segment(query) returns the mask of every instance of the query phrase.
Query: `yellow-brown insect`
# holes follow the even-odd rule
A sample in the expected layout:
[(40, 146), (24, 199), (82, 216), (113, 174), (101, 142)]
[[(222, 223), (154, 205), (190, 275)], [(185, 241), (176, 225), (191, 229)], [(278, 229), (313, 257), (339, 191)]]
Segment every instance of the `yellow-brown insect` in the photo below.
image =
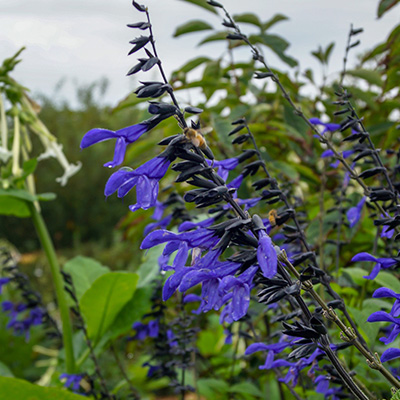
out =
[(203, 135), (203, 131), (205, 135), (207, 133), (213, 128), (206, 128), (201, 130), (197, 130), (192, 128), (185, 127), (187, 128), (184, 128), (183, 132), (188, 141), (190, 141), (193, 145), (194, 146), (202, 150), (202, 151), (208, 158), (213, 159), (215, 159), (211, 150), (208, 146), (206, 140)]
[(277, 211), (274, 209), (273, 209), (269, 211), (269, 217), (268, 215), (269, 221), (272, 227), (277, 226), (276, 219), (278, 216)]

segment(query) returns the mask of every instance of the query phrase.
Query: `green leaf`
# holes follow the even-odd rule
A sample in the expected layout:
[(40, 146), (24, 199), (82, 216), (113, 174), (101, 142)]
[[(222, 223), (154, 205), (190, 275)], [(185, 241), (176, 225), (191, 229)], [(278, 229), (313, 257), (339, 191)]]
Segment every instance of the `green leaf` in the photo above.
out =
[(249, 382), (243, 382), (234, 385), (230, 387), (228, 391), (231, 393), (238, 393), (246, 395), (246, 394), (251, 395), (257, 397), (263, 397), (263, 393), (253, 384)]
[(0, 196), (8, 196), (27, 201), (32, 202), (36, 201), (36, 197), (27, 191), (23, 189), (10, 189), (6, 190), (4, 189), (0, 189)]
[(362, 69), (358, 69), (356, 70), (352, 70), (346, 71), (347, 74), (364, 80), (370, 84), (372, 85), (376, 85), (380, 87), (382, 87), (383, 83), (382, 80), (380, 73), (378, 71)]
[(262, 28), (264, 32), (277, 23), (289, 19), (288, 17), (282, 14), (277, 14), (274, 16), (269, 20), (263, 23)]
[(107, 334), (110, 339), (116, 338), (121, 335), (126, 334), (132, 329), (132, 324), (140, 319), (151, 310), (151, 297), (154, 289), (150, 286), (138, 288), (133, 296), (125, 305), (116, 317)]
[(212, 34), (204, 38), (198, 45), (199, 46), (203, 45), (203, 44), (215, 41), (225, 41), (226, 39), (226, 37), (229, 32), (225, 31), (221, 31)]
[(307, 123), (302, 119), (294, 113), (293, 109), (285, 104), (284, 107), (284, 119), (285, 123), (291, 127), (297, 132), (304, 138), (306, 135), (307, 130), (309, 129)]
[(195, 5), (196, 5), (214, 13), (214, 14), (218, 14), (214, 7), (210, 5), (205, 1), (207, 0), (180, 0)]
[(84, 293), (92, 286), (93, 282), (103, 275), (110, 272), (110, 270), (108, 267), (104, 266), (95, 260), (90, 258), (81, 256), (77, 256), (65, 263), (63, 270), (71, 275), (75, 289), (78, 300), (80, 301)]
[(11, 371), (5, 363), (0, 362), (0, 376), (5, 377), (14, 377), (13, 373)]
[(327, 47), (325, 50), (324, 59), (325, 59), (325, 63), (328, 64), (331, 53), (335, 45), (335, 42), (331, 42)]
[(258, 17), (258, 16), (252, 13), (244, 13), (242, 14), (238, 14), (233, 16), (233, 20), (234, 18), (235, 22), (242, 23), (246, 23), (254, 25), (259, 27), (262, 28), (262, 23)]
[(55, 400), (53, 399), (62, 400), (81, 400), (82, 396), (70, 392), (64, 389), (61, 389), (49, 387), (44, 387), (32, 384), (26, 381), (25, 380), (7, 377), (0, 377), (0, 400)]
[(205, 63), (212, 60), (211, 59), (207, 57), (198, 57), (189, 61), (185, 64), (177, 71), (174, 72), (182, 72), (187, 73), (191, 71), (199, 66), (204, 63)]
[(159, 245), (152, 248), (147, 251), (145, 256), (143, 257), (143, 261), (140, 266), (137, 272), (139, 276), (138, 288), (141, 287), (147, 287), (159, 274), (159, 268), (158, 259), (161, 255), (164, 247), (163, 245)]
[(23, 163), (23, 174), (24, 178), (25, 178), (34, 172), (37, 166), (38, 162), (36, 158), (31, 158), (33, 159), (28, 160)]
[(369, 272), (361, 268), (355, 267), (349, 267), (351, 268), (346, 268), (342, 270), (343, 275), (348, 275), (356, 285), (362, 286), (366, 282), (364, 276), (368, 276)]
[(174, 37), (178, 37), (185, 34), (207, 30), (210, 30), (214, 28), (209, 24), (203, 21), (199, 20), (192, 20), (176, 28), (176, 29), (173, 35)]
[(51, 192), (47, 192), (49, 193), (45, 193), (37, 194), (36, 196), (38, 201), (51, 201), (56, 199), (56, 194)]
[(132, 297), (136, 289), (138, 278), (137, 274), (125, 272), (112, 272), (100, 276), (84, 294), (81, 299), (80, 304), (81, 311), (87, 325), (88, 336), (93, 342), (96, 345), (113, 322), (116, 317), (125, 305)]
[(384, 14), (397, 4), (398, 4), (400, 0), (381, 0), (378, 6), (377, 14), (378, 18), (382, 17), (383, 15)]
[(223, 380), (221, 380), (210, 378), (201, 378), (203, 379), (198, 379), (197, 383), (199, 394), (203, 396), (208, 399), (215, 399), (219, 398), (217, 394), (223, 394), (228, 392), (229, 388), (228, 383)]
[(367, 322), (368, 317), (377, 309), (370, 304), (367, 305), (363, 306), (362, 310), (356, 309), (358, 308), (348, 307), (348, 309), (351, 313), (360, 330), (366, 335), (367, 342), (371, 345), (374, 344), (380, 328), (380, 323), (373, 323)]
[(393, 290), (397, 293), (400, 293), (400, 281), (392, 276), (394, 275), (390, 273), (385, 271), (380, 271), (378, 275), (374, 280), (375, 282), (384, 287), (386, 287)]
[(5, 196), (0, 194), (0, 215), (9, 215), (21, 218), (28, 217), (30, 216), (30, 211), (28, 206), (25, 201), (14, 197), (9, 196)]

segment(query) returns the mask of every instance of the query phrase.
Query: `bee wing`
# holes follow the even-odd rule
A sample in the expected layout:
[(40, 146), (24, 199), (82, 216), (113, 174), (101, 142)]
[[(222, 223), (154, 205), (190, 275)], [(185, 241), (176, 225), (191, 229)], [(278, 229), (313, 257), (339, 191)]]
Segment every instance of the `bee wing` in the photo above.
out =
[(203, 135), (203, 136), (208, 134), (212, 132), (213, 130), (213, 128), (211, 127), (206, 127), (202, 128), (196, 131), (198, 132)]

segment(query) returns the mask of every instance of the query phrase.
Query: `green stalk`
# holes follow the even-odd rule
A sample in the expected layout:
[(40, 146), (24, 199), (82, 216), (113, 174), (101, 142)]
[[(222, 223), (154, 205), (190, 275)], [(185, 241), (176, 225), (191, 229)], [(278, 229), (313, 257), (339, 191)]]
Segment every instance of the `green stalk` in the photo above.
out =
[(66, 372), (70, 374), (75, 373), (75, 362), (73, 350), (72, 335), (72, 331), (68, 305), (64, 289), (63, 279), (60, 271), (60, 267), (52, 241), (42, 215), (38, 211), (33, 202), (26, 202), (29, 208), (31, 213), (32, 220), (40, 240), (42, 247), (45, 252), (49, 265), (56, 292), (56, 296), (60, 313), (62, 325), (63, 341), (65, 353), (66, 365)]

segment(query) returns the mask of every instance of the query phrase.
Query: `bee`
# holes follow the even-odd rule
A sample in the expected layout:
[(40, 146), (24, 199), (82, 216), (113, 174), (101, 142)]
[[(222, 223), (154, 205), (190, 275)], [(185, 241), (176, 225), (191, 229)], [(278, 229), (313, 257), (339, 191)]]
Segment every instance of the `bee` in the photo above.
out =
[(183, 132), (187, 140), (195, 147), (200, 149), (209, 159), (214, 160), (214, 156), (211, 150), (208, 146), (205, 138), (203, 135), (208, 133), (213, 130), (210, 128), (199, 129), (191, 128), (185, 127), (187, 128), (184, 128)]
[(278, 216), (277, 211), (275, 209), (271, 209), (273, 210), (270, 210), (268, 218), (271, 226), (274, 227), (277, 225), (277, 221), (276, 220)]

